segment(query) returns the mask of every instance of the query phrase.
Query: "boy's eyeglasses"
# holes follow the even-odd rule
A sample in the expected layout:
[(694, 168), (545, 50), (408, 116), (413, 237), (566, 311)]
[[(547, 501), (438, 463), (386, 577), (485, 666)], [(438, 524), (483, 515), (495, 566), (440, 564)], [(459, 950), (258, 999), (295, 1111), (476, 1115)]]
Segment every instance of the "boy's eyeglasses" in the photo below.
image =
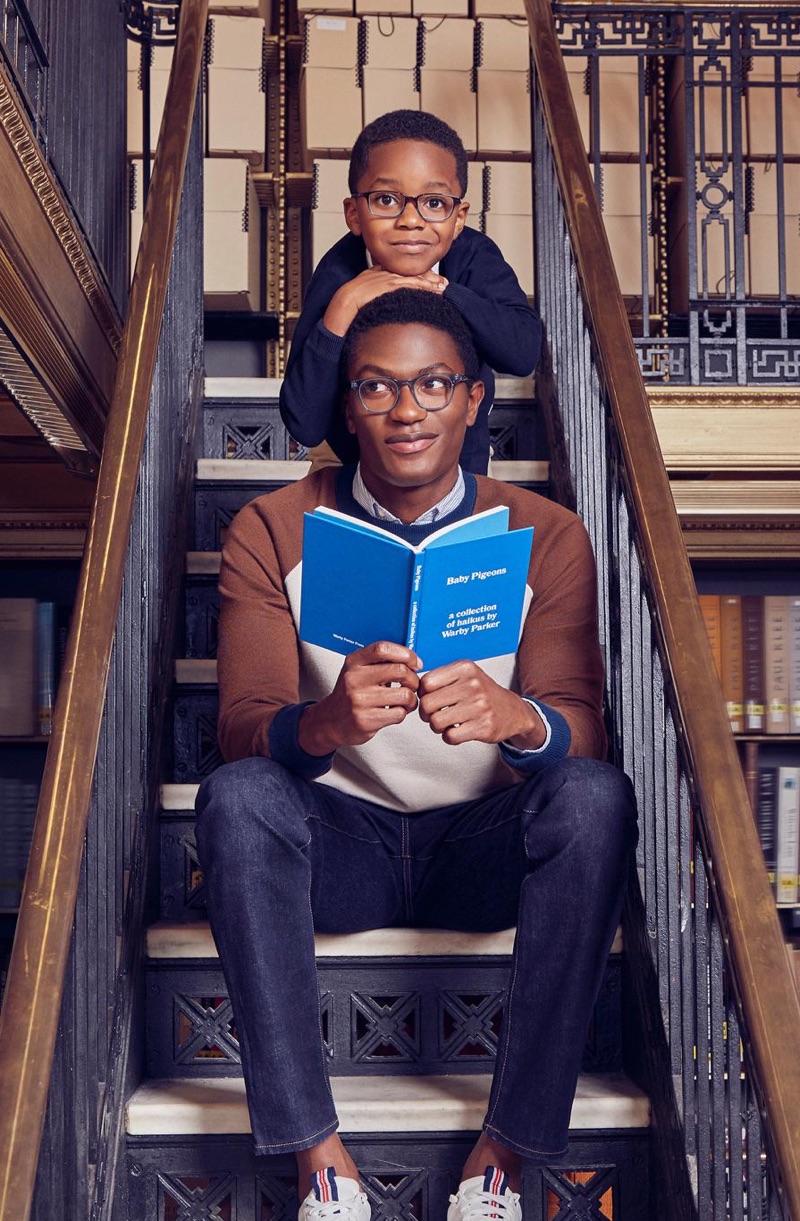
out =
[(421, 217), (428, 222), (441, 222), (446, 220), (452, 215), (456, 205), (462, 202), (462, 198), (438, 193), (427, 193), (412, 197), (392, 191), (353, 192), (352, 199), (366, 199), (368, 209), (371, 215), (386, 219), (396, 218), (402, 215), (408, 204), (412, 203)]
[(356, 391), (360, 402), (366, 411), (372, 414), (386, 414), (393, 410), (399, 400), (402, 386), (408, 386), (416, 405), (427, 412), (439, 411), (448, 406), (452, 400), (457, 385), (461, 383), (472, 385), (475, 379), (461, 374), (424, 374), (408, 379), (399, 379), (388, 377), (376, 377), (353, 380), (349, 384), (349, 388)]

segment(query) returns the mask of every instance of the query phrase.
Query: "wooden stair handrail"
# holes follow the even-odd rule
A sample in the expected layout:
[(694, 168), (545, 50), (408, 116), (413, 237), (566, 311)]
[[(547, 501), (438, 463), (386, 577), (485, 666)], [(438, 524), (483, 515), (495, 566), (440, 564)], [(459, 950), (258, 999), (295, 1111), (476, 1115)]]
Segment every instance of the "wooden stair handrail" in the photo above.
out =
[(94, 768), (153, 383), (171, 260), (202, 60), (209, 0), (183, 0), (171, 73), (106, 430), (97, 487), (45, 768), (0, 1025), (0, 1221), (28, 1221), (32, 1202), (72, 930), (91, 795)]
[(548, 0), (525, 0), (534, 62), (588, 322), (595, 341), (594, 353), (608, 397), (630, 486), (630, 494), (640, 532), (641, 560), (667, 651), (666, 662), (673, 684), (692, 770), (703, 840), (728, 945), (727, 950), (744, 1020), (743, 1032), (756, 1073), (757, 1093), (765, 1110), (767, 1137), (778, 1164), (775, 1177), (791, 1216), (800, 1219), (800, 1005), (766, 871), (753, 865), (761, 859), (761, 849), (696, 594), (696, 589), (653, 422), (587, 159)]

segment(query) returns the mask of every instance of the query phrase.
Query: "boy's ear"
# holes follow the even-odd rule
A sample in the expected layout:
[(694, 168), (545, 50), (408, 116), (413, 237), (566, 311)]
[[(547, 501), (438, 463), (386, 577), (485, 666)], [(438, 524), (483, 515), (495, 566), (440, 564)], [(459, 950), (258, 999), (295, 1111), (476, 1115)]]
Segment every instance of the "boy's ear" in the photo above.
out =
[(361, 236), (362, 232), (361, 226), (358, 214), (357, 201), (352, 197), (348, 197), (343, 202), (344, 217), (350, 232), (357, 236)]
[(453, 235), (454, 240), (458, 236), (465, 226), (470, 206), (468, 201), (462, 201), (458, 206), (456, 212), (456, 217)]

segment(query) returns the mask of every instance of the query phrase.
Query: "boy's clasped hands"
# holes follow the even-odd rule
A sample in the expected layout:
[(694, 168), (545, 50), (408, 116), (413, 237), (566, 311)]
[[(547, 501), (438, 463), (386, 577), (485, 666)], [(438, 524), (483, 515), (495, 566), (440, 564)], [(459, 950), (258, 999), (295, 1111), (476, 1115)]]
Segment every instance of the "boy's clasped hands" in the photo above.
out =
[(344, 336), (359, 309), (373, 299), (399, 288), (414, 288), (443, 294), (448, 285), (448, 279), (431, 270), (415, 275), (404, 275), (386, 270), (374, 264), (340, 287), (333, 296), (322, 320), (324, 325), (331, 333)]

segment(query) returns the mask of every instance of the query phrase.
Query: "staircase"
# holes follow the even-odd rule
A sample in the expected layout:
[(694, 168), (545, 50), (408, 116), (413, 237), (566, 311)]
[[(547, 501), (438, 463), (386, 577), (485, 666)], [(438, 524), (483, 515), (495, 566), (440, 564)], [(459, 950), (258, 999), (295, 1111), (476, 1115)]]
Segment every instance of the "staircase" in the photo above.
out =
[[(144, 1080), (127, 1103), (128, 1217), (143, 1221), (294, 1221), (297, 1205), (294, 1157), (256, 1158), (252, 1153), (235, 1022), (205, 912), (203, 881), (195, 851), (193, 807), (197, 784), (222, 761), (216, 742), (217, 573), (225, 528), (247, 500), (307, 473), (306, 453), (292, 449), (277, 412), (278, 381), (263, 379), (207, 379), (202, 454), (196, 473), (194, 549), (186, 557), (185, 656), (176, 661), (171, 780), (161, 787), (159, 919), (146, 933)], [(349, 936), (320, 936), (317, 943), (323, 1033), (342, 1131), (359, 1164), (376, 1221), (441, 1221), (484, 1113), (503, 1006), (513, 930), (491, 935), (390, 929)], [(570, 1150), (561, 1166), (525, 1172), (525, 1220), (584, 1218), (643, 1221), (650, 1217), (648, 1194), (649, 1102), (623, 1073), (623, 940), (617, 935), (584, 1051), (583, 1070), (572, 1115)], [(546, 491), (548, 468), (529, 383), (500, 378), (492, 422), (495, 477)]]

